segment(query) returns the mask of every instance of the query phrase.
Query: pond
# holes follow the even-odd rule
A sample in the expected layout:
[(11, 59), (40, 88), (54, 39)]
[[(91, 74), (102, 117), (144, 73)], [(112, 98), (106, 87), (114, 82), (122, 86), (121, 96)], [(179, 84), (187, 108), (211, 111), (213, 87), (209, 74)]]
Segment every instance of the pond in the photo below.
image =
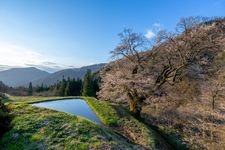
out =
[(65, 112), (76, 115), (84, 117), (90, 120), (99, 124), (103, 124), (102, 123), (95, 113), (92, 110), (89, 106), (85, 101), (86, 100), (80, 99), (65, 99), (61, 100), (56, 100), (52, 101), (40, 102), (32, 104), (31, 105), (39, 107), (42, 107), (51, 109)]

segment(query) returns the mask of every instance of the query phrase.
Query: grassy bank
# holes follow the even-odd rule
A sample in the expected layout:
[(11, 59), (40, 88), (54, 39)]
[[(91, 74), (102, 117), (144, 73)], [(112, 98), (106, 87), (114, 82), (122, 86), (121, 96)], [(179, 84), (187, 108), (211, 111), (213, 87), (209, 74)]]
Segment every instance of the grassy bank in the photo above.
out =
[[(121, 106), (120, 105), (110, 104), (106, 102), (97, 100), (95, 98), (87, 97), (47, 97), (19, 96), (8, 96), (9, 102), (10, 102), (14, 103), (13, 108), (13, 112), (16, 112), (18, 108), (20, 110), (20, 109), (21, 108), (16, 106), (17, 103), (20, 107), (20, 103), (31, 103), (44, 101), (48, 101), (60, 99), (79, 98), (85, 99), (88, 104), (106, 126), (108, 132), (104, 131), (104, 132), (111, 136), (112, 132), (114, 136), (115, 135), (119, 134), (133, 142), (146, 148), (150, 149), (154, 148), (163, 149), (168, 149), (168, 146), (160, 136), (153, 130), (130, 115), (128, 111)], [(30, 112), (26, 112), (30, 115), (26, 115), (22, 117), (24, 118), (28, 117), (32, 117), (36, 118), (32, 115), (35, 115), (37, 110), (39, 110), (39, 108), (34, 108), (30, 106), (26, 105), (25, 104), (25, 108), (29, 108)], [(47, 110), (50, 114), (54, 113), (56, 117), (58, 114), (62, 114), (64, 113), (53, 111), (51, 111), (47, 109), (42, 109), (46, 112)], [(117, 141), (121, 138), (114, 137), (113, 141)], [(126, 140), (122, 138), (122, 143), (126, 143), (125, 146), (127, 143), (123, 141)], [(19, 111), (18, 115), (23, 114), (21, 109), (21, 112)], [(118, 133), (117, 134), (113, 133), (111, 130), (111, 128), (114, 132)], [(52, 128), (58, 128), (56, 123), (55, 125), (57, 126)], [(40, 115), (44, 115), (40, 111)], [(85, 126), (82, 128), (90, 128)], [(100, 142), (104, 145), (104, 141)], [(103, 127), (102, 131), (103, 130), (107, 130)], [(45, 127), (47, 131), (47, 129), (49, 127)], [(83, 135), (79, 135), (79, 137), (82, 136)], [(44, 141), (46, 140), (44, 137)], [(20, 120), (22, 123), (23, 121)], [(110, 130), (110, 133), (106, 133), (109, 132)]]
[(118, 126), (119, 117), (116, 110), (109, 105), (108, 103), (101, 101), (99, 101), (94, 98), (83, 97), (86, 101), (88, 104), (92, 109), (98, 116), (105, 125), (112, 126)]
[(117, 130), (121, 134), (126, 137), (127, 137), (136, 143), (144, 146), (149, 149), (153, 148), (164, 149), (169, 149), (169, 146), (165, 143), (163, 139), (161, 139), (159, 135), (153, 130), (130, 115), (122, 106), (109, 104), (109, 103), (101, 101), (99, 101), (93, 98), (85, 98), (85, 99), (89, 105), (95, 112), (106, 125), (112, 126), (114, 130)]
[(11, 130), (5, 134), (0, 141), (1, 149), (8, 149), (12, 150), (23, 149), (142, 149), (142, 147), (128, 142), (127, 140), (106, 128), (98, 126), (98, 125), (87, 120), (76, 116), (65, 113), (42, 108), (34, 107), (24, 103), (15, 103), (13, 104), (7, 104), (11, 111), (10, 112), (14, 117), (12, 121), (13, 126)]

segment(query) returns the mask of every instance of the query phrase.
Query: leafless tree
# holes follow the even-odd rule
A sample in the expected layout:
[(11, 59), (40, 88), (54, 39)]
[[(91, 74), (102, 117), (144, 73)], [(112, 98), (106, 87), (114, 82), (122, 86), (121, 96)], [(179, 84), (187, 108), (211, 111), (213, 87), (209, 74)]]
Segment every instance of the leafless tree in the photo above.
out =
[(130, 29), (124, 29), (124, 31), (118, 34), (120, 38), (121, 42), (116, 47), (112, 52), (111, 50), (112, 58), (117, 58), (121, 56), (128, 59), (129, 62), (134, 64), (135, 67), (134, 70), (139, 68), (137, 67), (143, 68), (142, 61), (142, 57), (140, 53), (146, 50), (146, 46), (148, 45), (148, 41), (145, 37), (145, 36), (139, 33), (136, 33), (134, 32)]
[[(224, 32), (222, 28), (215, 28), (215, 24), (209, 25), (204, 25), (204, 21), (208, 19), (197, 17), (191, 17), (184, 19), (186, 18), (181, 19), (177, 26), (177, 34), (168, 33), (164, 31), (159, 32), (157, 39), (158, 39), (158, 45), (159, 45), (156, 49), (160, 48), (167, 52), (165, 55), (161, 55), (162, 69), (157, 78), (156, 81), (157, 88), (159, 88), (165, 83), (169, 83), (170, 85), (174, 85), (180, 75), (183, 75), (185, 69), (191, 66), (197, 66), (204, 65), (210, 62), (210, 59), (214, 58), (216, 52), (221, 51), (223, 44), (224, 39), (223, 36)], [(221, 26), (225, 26), (222, 23)]]
[[(141, 73), (144, 69), (145, 65), (143, 60), (143, 56), (142, 52), (144, 52), (147, 48), (148, 44), (148, 40), (146, 39), (144, 35), (137, 33), (134, 32), (130, 29), (125, 29), (124, 31), (119, 34), (120, 39), (121, 41), (116, 48), (112, 51), (111, 52), (113, 58), (123, 58), (113, 63), (113, 68), (108, 67), (110, 71), (107, 72), (103, 79), (102, 89), (100, 93), (104, 93), (104, 87), (108, 87), (106, 88), (111, 90), (108, 94), (108, 96), (110, 92), (115, 98), (115, 95), (124, 95), (123, 99), (128, 99), (129, 106), (131, 111), (138, 116), (140, 114), (141, 108), (140, 104), (144, 101), (145, 97), (145, 93), (144, 95), (142, 84), (143, 84), (143, 80), (140, 76), (140, 71)], [(125, 59), (126, 63), (123, 63)]]

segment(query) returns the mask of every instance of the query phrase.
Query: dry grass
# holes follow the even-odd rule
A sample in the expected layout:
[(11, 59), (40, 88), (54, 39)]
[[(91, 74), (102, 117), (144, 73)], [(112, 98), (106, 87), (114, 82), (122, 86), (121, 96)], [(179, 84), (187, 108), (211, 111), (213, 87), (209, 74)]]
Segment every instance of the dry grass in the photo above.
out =
[(173, 130), (178, 133), (186, 144), (188, 145), (190, 149), (205, 149), (209, 150), (220, 149), (225, 149), (225, 117), (224, 113), (225, 111), (224, 102), (219, 102), (220, 106), (216, 110), (212, 110), (211, 106), (207, 102), (203, 103), (204, 102), (189, 103), (179, 107), (169, 106), (171, 105), (165, 102), (161, 104), (157, 104), (157, 106), (147, 106), (143, 109), (143, 113), (145, 113), (145, 117), (149, 119), (147, 120), (156, 126), (161, 127), (168, 130)]

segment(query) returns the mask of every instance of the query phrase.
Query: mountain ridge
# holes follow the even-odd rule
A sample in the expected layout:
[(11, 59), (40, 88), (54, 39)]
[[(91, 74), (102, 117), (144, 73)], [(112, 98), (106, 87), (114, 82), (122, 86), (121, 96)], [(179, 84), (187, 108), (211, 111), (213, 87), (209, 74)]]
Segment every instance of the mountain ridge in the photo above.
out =
[(0, 71), (0, 81), (1, 81), (6, 84), (6, 85), (15, 87), (20, 86), (21, 86), (25, 83), (28, 83), (41, 78), (48, 76), (50, 73), (41, 70), (34, 67), (29, 67), (25, 68), (12, 68), (8, 70)]
[(85, 66), (78, 68), (65, 69), (57, 71), (53, 73), (50, 73), (42, 70), (35, 67), (17, 68), (12, 68), (7, 70), (1, 71), (0, 72), (0, 81), (2, 81), (4, 83), (9, 86), (15, 87), (22, 86), (27, 86), (30, 81), (34, 86), (43, 84), (46, 85), (51, 85), (57, 82), (58, 81), (62, 80), (63, 77), (68, 78), (68, 77), (73, 78), (80, 78), (82, 79), (88, 69), (89, 69), (93, 72), (97, 71), (102, 68), (105, 64), (106, 63), (99, 63), (101, 64), (97, 64), (86, 66)]
[(48, 77), (44, 78), (43, 78), (39, 80), (34, 81), (33, 84), (36, 85), (40, 85), (42, 84), (47, 85), (51, 85), (55, 83), (56, 83), (64, 78), (78, 78), (82, 79), (84, 76), (87, 70), (89, 69), (93, 72), (95, 72), (102, 68), (102, 67), (106, 65), (105, 63), (100, 63), (102, 64), (96, 64), (87, 66), (79, 67), (81, 68), (64, 69), (51, 74)]

